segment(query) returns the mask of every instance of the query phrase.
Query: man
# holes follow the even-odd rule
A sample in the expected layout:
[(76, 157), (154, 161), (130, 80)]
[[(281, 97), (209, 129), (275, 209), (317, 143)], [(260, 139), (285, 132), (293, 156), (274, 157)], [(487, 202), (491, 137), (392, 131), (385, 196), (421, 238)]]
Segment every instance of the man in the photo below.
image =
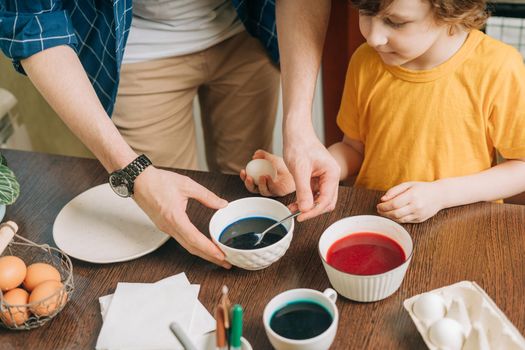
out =
[[(187, 177), (151, 166), (144, 157), (138, 156), (126, 142), (110, 119), (117, 92), (120, 68), (132, 16), (130, 0), (113, 1), (75, 0), (30, 1), (0, 0), (0, 47), (19, 71), (25, 72), (39, 91), (70, 129), (93, 153), (112, 176), (111, 186), (123, 196), (130, 195), (161, 230), (171, 235), (189, 252), (226, 268), (230, 267), (221, 251), (196, 228), (185, 213), (188, 199), (193, 198), (214, 210), (226, 206), (227, 202)], [(320, 142), (315, 138), (301, 136), (314, 133), (311, 121), (311, 106), (329, 12), (329, 1), (314, 1), (282, 0), (277, 3), (277, 25), (283, 29), (279, 31), (284, 110), (284, 151), (287, 164), (297, 183), (298, 207), (304, 212), (298, 220), (304, 220), (334, 208), (337, 194), (338, 167)], [(234, 1), (238, 14), (250, 33), (258, 36), (268, 46), (275, 45), (275, 35), (270, 35), (266, 29), (275, 27), (261, 25), (262, 14), (273, 13), (272, 1)], [(319, 192), (315, 200), (310, 186), (312, 178)]]
[[(189, 169), (197, 169), (197, 147), (193, 111), (193, 102), (196, 94), (201, 107), (200, 111), (208, 169), (215, 172), (238, 173), (251, 159), (252, 154), (258, 149), (271, 149), (279, 93), (280, 75), (278, 67), (278, 50), (276, 40), (262, 42), (249, 34), (240, 18), (249, 19), (248, 14), (238, 13), (232, 0), (133, 0), (133, 17), (121, 68), (119, 89), (112, 120), (123, 137), (136, 153), (145, 153), (156, 166)], [(267, 32), (273, 36), (274, 14), (273, 8), (271, 13), (262, 12), (262, 19), (269, 19)], [(260, 28), (267, 24), (261, 21)]]

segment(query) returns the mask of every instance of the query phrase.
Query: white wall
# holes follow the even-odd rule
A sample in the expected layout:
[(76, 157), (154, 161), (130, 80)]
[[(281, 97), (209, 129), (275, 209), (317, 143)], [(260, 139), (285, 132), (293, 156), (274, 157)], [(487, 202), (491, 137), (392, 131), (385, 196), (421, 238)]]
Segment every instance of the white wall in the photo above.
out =
[[(321, 74), (320, 74), (317, 82), (312, 111), (314, 128), (320, 140), (324, 143), (324, 120), (322, 90), (322, 83)], [(200, 170), (207, 170), (207, 166), (205, 161), (205, 157), (201, 119), (200, 116), (200, 110), (197, 98), (194, 101), (194, 113), (196, 129), (196, 134), (198, 142), (197, 147), (198, 147), (199, 167)], [(283, 116), (282, 107), (281, 92), (280, 95), (274, 131), (273, 149), (274, 153), (282, 156), (283, 149), (282, 136), (282, 122)]]

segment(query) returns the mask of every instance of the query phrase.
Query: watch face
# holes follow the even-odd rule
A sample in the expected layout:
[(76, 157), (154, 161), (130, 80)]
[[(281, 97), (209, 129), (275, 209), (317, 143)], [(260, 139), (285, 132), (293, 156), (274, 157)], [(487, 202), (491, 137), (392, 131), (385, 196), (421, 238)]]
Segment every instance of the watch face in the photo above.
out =
[(127, 180), (121, 176), (120, 177), (118, 174), (112, 173), (109, 178), (109, 182), (110, 186), (116, 194), (122, 197), (129, 197), (130, 195), (127, 184)]
[(129, 197), (129, 192), (126, 186), (125, 185), (121, 185), (114, 188), (113, 188), (114, 190), (119, 196), (124, 197)]

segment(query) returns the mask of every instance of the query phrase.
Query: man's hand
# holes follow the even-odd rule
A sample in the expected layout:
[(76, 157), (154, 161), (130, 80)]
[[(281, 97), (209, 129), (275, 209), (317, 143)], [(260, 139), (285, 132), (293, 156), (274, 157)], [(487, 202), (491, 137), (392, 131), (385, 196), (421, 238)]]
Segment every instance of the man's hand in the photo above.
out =
[(218, 209), (225, 207), (228, 203), (188, 177), (172, 172), (163, 170), (150, 166), (138, 177), (135, 183), (134, 199), (160, 230), (175, 238), (183, 247), (191, 253), (225, 268), (232, 267), (225, 259), (223, 252), (197, 229), (188, 218), (186, 211), (188, 199), (193, 198), (209, 208)]
[(340, 175), (340, 169), (338, 164), (328, 151), (320, 142), (313, 131), (309, 134), (302, 131), (286, 138), (284, 153), (285, 162), (295, 181), (297, 201), (297, 209), (304, 213), (297, 217), (299, 222), (309, 219), (326, 212), (332, 211), (335, 207), (337, 200)]
[(381, 215), (401, 223), (419, 223), (424, 221), (433, 216), (443, 208), (443, 202), (442, 198), (443, 190), (438, 182), (406, 182), (390, 188), (381, 199), (382, 202), (377, 205), (377, 212)]

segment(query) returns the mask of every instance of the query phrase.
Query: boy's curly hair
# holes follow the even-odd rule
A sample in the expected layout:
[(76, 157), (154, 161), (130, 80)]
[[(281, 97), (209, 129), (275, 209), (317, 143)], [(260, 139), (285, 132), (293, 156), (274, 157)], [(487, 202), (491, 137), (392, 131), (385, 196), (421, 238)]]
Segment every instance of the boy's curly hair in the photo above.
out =
[[(442, 23), (452, 25), (461, 25), (468, 29), (481, 29), (485, 24), (487, 19), (490, 15), (486, 7), (486, 0), (428, 0), (433, 9), (436, 20)], [(350, 0), (351, 4), (366, 15), (374, 16), (386, 9), (391, 5), (394, 0)]]

